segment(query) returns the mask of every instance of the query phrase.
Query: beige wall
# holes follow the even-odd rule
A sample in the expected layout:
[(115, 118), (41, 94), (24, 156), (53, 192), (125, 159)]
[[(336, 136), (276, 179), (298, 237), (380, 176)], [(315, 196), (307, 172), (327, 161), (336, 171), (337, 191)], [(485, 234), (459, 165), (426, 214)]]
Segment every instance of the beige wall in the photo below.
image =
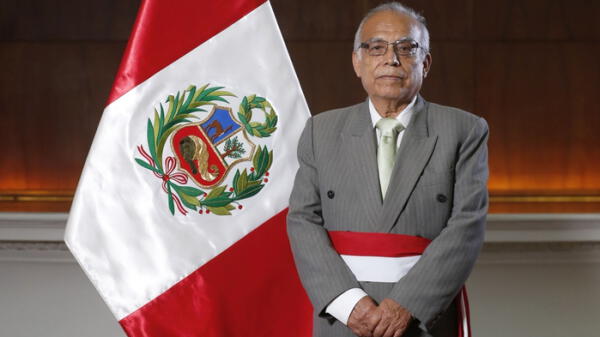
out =
[[(566, 216), (552, 220), (554, 216), (536, 217), (512, 218), (493, 216), (488, 224), (487, 243), (468, 283), (468, 289), (471, 301), (473, 334), (477, 337), (565, 337), (569, 336), (590, 337), (598, 336), (600, 329), (600, 242), (599, 237), (600, 215), (572, 216), (571, 220)], [(84, 274), (59, 239), (64, 225), (58, 217), (46, 222), (40, 218), (33, 222), (0, 219), (0, 337), (125, 337), (118, 325)]]

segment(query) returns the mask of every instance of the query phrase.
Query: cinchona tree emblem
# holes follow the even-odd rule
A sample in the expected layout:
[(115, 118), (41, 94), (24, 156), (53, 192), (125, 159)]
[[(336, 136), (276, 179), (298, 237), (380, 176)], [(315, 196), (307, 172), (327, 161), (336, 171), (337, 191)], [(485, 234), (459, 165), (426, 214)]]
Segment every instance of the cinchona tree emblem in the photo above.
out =
[[(211, 87), (207, 84), (199, 88), (191, 84), (184, 92), (168, 96), (164, 103), (166, 107), (161, 102), (147, 123), (147, 145), (138, 145), (137, 149), (142, 158), (134, 158), (140, 166), (152, 172), (161, 182), (163, 191), (167, 194), (168, 208), (174, 216), (176, 208), (184, 216), (191, 210), (201, 214), (230, 215), (233, 210), (243, 208), (240, 201), (258, 194), (268, 181), (269, 172), (273, 159), (273, 152), (265, 145), (257, 145), (252, 140), (271, 136), (277, 129), (277, 114), (271, 105), (265, 98), (254, 95), (243, 96), (235, 117), (226, 97), (236, 97), (232, 92), (222, 90), (224, 87)], [(236, 165), (245, 161), (250, 162), (252, 167), (234, 170)], [(264, 115), (260, 122), (253, 119), (253, 112), (261, 111)]]

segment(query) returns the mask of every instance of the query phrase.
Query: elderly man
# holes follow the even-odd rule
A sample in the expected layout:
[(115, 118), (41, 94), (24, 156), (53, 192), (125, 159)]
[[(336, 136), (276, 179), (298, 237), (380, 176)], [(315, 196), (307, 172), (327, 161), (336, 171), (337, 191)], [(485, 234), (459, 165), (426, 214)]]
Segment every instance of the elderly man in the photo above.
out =
[(299, 167), (290, 201), (288, 232), (300, 277), (314, 307), (314, 336), (468, 336), (468, 327), (462, 323), (465, 296), (463, 287), (482, 245), (487, 207), (487, 124), (483, 119), (464, 111), (427, 102), (418, 94), (433, 61), (429, 51), (429, 37), (424, 18), (409, 8), (397, 3), (386, 3), (371, 10), (358, 26), (352, 58), (354, 69), (368, 95), (366, 102), (349, 107), (325, 112), (310, 119), (303, 132), (298, 149)]

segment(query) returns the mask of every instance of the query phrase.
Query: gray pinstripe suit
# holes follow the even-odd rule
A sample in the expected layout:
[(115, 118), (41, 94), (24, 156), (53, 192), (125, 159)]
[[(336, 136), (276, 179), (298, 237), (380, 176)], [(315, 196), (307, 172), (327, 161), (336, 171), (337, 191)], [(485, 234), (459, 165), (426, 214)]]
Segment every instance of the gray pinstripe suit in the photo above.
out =
[[(403, 336), (456, 336), (456, 309), (453, 300), (469, 275), (482, 245), (488, 200), (487, 189), (487, 124), (483, 119), (461, 110), (430, 103), (418, 97), (412, 119), (403, 137), (386, 197), (382, 201), (378, 179), (376, 159), (376, 138), (366, 102), (346, 108), (328, 111), (309, 119), (301, 137), (298, 150), (300, 166), (295, 179), (287, 222), (289, 237), (300, 277), (315, 309), (314, 336), (354, 336), (348, 328), (325, 313), (326, 306), (339, 295), (350, 288), (361, 287), (378, 302), (387, 296), (409, 310), (416, 319)], [(420, 236), (433, 240), (416, 265), (398, 283), (359, 282), (332, 247), (326, 230), (397, 233)]]

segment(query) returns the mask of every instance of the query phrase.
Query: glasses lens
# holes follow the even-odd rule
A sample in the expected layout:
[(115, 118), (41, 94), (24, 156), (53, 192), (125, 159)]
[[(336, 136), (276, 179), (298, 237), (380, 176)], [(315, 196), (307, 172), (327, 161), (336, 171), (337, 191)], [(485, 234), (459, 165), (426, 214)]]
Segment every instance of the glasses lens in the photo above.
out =
[(384, 41), (377, 41), (373, 42), (370, 42), (368, 48), (369, 55), (374, 56), (379, 56), (385, 54), (387, 47), (388, 43)]
[(405, 41), (399, 43), (395, 45), (395, 52), (400, 55), (405, 56), (414, 55), (416, 52), (418, 48), (418, 44), (416, 42), (412, 41)]

